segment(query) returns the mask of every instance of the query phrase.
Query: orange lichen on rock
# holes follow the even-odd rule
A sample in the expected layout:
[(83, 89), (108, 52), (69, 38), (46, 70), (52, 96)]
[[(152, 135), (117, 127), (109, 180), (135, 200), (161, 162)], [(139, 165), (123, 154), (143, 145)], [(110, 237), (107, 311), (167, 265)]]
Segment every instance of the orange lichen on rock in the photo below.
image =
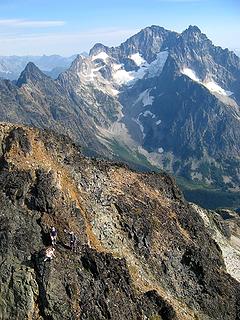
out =
[[(41, 140), (33, 130), (29, 128), (24, 128), (25, 133), (30, 142), (32, 150), (31, 152), (26, 154), (22, 151), (20, 146), (18, 142), (16, 141), (12, 144), (10, 150), (6, 152), (5, 157), (8, 162), (22, 170), (29, 170), (34, 173), (35, 170), (40, 168), (46, 170), (47, 172), (52, 171), (55, 173), (55, 177), (62, 192), (64, 194), (69, 196), (70, 200), (76, 203), (76, 207), (80, 209), (83, 216), (85, 220), (86, 232), (90, 246), (100, 251), (106, 251), (102, 246), (100, 242), (96, 237), (92, 230), (92, 225), (88, 222), (87, 215), (82, 205), (82, 201), (80, 193), (77, 187), (75, 182), (67, 168), (65, 167), (57, 161), (57, 158), (54, 158), (53, 155), (47, 152), (43, 142)], [(68, 222), (63, 220), (63, 225), (65, 224), (74, 231), (75, 227), (74, 219), (72, 217)], [(51, 221), (47, 221), (48, 225), (56, 223), (52, 218)]]

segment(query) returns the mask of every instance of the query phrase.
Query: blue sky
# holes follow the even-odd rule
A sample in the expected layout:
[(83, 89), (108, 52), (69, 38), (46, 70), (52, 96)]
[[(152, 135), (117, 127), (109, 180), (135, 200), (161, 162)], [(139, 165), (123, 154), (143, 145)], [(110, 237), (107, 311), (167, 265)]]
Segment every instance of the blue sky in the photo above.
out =
[(0, 0), (0, 55), (22, 55), (59, 54), (67, 56), (89, 50), (97, 42), (101, 42), (107, 45), (117, 45), (144, 27), (155, 24), (174, 31), (181, 32), (191, 24), (196, 25), (217, 45), (233, 49), (240, 48), (240, 0), (111, 0), (37, 0)]

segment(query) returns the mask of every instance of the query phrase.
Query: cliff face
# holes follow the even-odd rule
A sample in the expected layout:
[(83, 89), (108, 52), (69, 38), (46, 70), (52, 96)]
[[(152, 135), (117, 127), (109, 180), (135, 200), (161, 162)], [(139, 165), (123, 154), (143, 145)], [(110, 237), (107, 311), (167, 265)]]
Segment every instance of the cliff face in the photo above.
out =
[[(131, 171), (125, 167), (101, 161), (93, 160), (83, 157), (79, 149), (68, 138), (55, 136), (50, 132), (44, 132), (24, 127), (2, 124), (0, 128), (1, 157), (0, 174), (0, 319), (117, 319), (209, 319), (228, 320), (239, 319), (239, 283), (227, 274), (220, 248), (211, 237), (196, 209), (184, 201), (173, 180), (165, 174), (144, 174)], [(49, 229), (53, 224), (58, 230), (56, 254), (52, 261), (43, 262), (42, 249), (50, 245)], [(73, 232), (78, 236), (77, 252), (71, 252), (67, 235), (65, 229)]]
[(208, 211), (203, 209), (194, 204), (191, 204), (197, 211), (203, 219), (205, 225), (215, 241), (218, 243), (222, 251), (222, 253), (227, 270), (227, 272), (233, 276), (236, 280), (240, 281), (240, 268), (239, 270), (240, 262), (240, 218), (239, 214), (230, 210), (226, 209), (220, 209), (216, 211), (218, 212)]

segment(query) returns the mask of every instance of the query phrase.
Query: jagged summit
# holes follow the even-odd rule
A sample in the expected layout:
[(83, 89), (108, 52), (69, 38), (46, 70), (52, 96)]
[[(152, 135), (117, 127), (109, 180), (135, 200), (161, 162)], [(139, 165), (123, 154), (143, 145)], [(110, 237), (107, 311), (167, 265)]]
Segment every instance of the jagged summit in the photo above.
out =
[(110, 55), (114, 58), (119, 60), (122, 62), (131, 55), (137, 53), (141, 54), (148, 63), (152, 62), (156, 58), (156, 54), (160, 51), (167, 47), (166, 43), (171, 40), (176, 33), (165, 29), (159, 26), (153, 25), (154, 26), (147, 27), (141, 30), (136, 34), (132, 36), (120, 45), (116, 47), (107, 47), (102, 44), (96, 44), (90, 51), (90, 56), (95, 55), (101, 51), (106, 53)]
[(107, 52), (108, 48), (108, 47), (100, 43), (96, 43), (93, 47), (93, 48), (90, 49), (89, 55), (92, 56), (97, 54), (101, 52)]
[(189, 25), (189, 27), (184, 31), (183, 32), (198, 33), (202, 33), (200, 29), (195, 25)]
[(39, 70), (39, 68), (32, 62), (28, 62), (24, 70), (26, 72), (34, 72)]
[(79, 69), (79, 68), (83, 62), (86, 57), (85, 57), (80, 54), (79, 53), (73, 61), (69, 69), (69, 70), (74, 71), (80, 70)]
[(29, 81), (34, 82), (40, 81), (45, 79), (48, 78), (50, 79), (47, 75), (42, 72), (33, 62), (29, 62), (21, 74), (17, 82), (17, 86), (21, 87), (24, 84), (28, 83)]
[(203, 52), (204, 51), (206, 51), (206, 49), (210, 49), (213, 45), (212, 43), (204, 33), (202, 33), (200, 29), (196, 26), (194, 26), (190, 25), (189, 27), (180, 34), (180, 38), (184, 39), (185, 42), (195, 44), (199, 51), (200, 50), (202, 45)]

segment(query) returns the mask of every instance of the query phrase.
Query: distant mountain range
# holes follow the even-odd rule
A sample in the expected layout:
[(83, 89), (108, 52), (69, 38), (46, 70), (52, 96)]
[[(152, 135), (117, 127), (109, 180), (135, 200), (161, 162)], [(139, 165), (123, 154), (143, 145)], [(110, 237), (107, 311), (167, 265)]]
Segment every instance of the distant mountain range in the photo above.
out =
[(52, 55), (48, 56), (45, 55), (41, 56), (0, 56), (0, 78), (12, 80), (17, 80), (23, 70), (26, 66), (28, 62), (32, 62), (45, 73), (55, 79), (62, 72), (68, 68), (76, 57), (76, 55), (69, 57), (64, 57), (57, 55)]
[(28, 64), (16, 83), (4, 79), (0, 83), (1, 121), (18, 122), (56, 130), (69, 135), (76, 141), (92, 152), (96, 152), (108, 158), (122, 160), (138, 168), (147, 169), (161, 168), (191, 181), (206, 185), (236, 192), (240, 189), (240, 58), (231, 51), (217, 47), (195, 26), (191, 26), (180, 34), (157, 26), (152, 26), (144, 29), (117, 47), (107, 47), (102, 44), (96, 44), (90, 51), (89, 56), (78, 55), (69, 68), (60, 74), (55, 81), (39, 70), (32, 62)]

